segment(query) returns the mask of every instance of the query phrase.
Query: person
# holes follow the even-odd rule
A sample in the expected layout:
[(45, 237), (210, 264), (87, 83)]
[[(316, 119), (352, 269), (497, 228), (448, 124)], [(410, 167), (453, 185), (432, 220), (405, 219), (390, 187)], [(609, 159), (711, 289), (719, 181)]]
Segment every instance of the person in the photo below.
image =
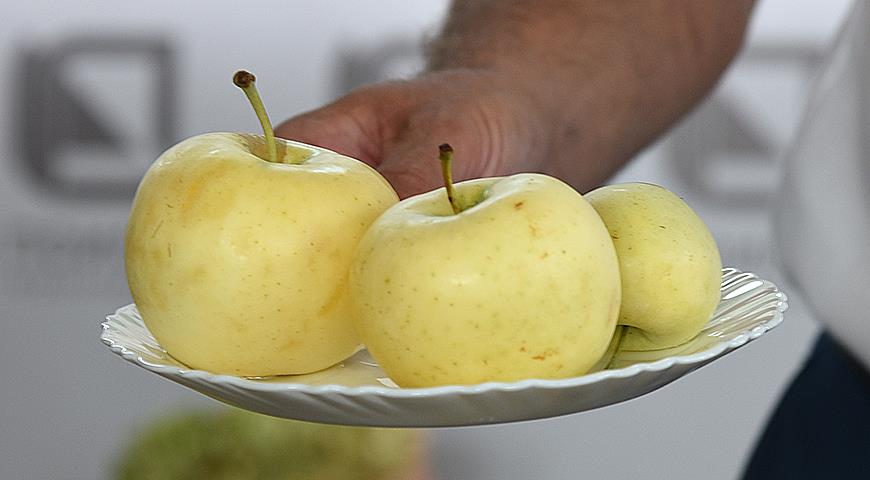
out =
[(280, 136), (326, 147), (375, 165), (403, 197), (440, 186), (439, 166), (431, 161), (441, 143), (450, 143), (456, 151), (455, 180), (528, 171), (547, 172), (584, 191), (603, 182), (631, 157), (667, 129), (709, 91), (740, 47), (752, 5), (752, 0), (654, 0), (619, 2), (604, 0), (481, 0), (453, 2), (441, 35), (429, 45), (427, 69), (416, 78), (363, 87), (329, 105), (287, 121), (275, 131)]
[(747, 480), (778, 478), (870, 478), (870, 326), (864, 310), (863, 297), (870, 288), (870, 108), (870, 85), (866, 83), (870, 70), (870, 0), (857, 0), (846, 17), (847, 21), (822, 65), (802, 123), (788, 156), (774, 225), (783, 267), (826, 328), (817, 341), (811, 355), (777, 407), (744, 473)]
[[(535, 171), (557, 176), (583, 192), (599, 185), (648, 144), (666, 131), (709, 92), (741, 47), (755, 0), (655, 0), (633, 1), (591, 0), (454, 0), (441, 33), (429, 46), (427, 69), (413, 79), (365, 86), (326, 106), (288, 120), (277, 129), (277, 135), (330, 148), (365, 161), (379, 169), (403, 197), (436, 188), (441, 180), (432, 154), (437, 145), (449, 141), (458, 152), (453, 177), (460, 179)], [(859, 1), (819, 88), (829, 93), (818, 96), (789, 165), (779, 232), (785, 261), (827, 327), (811, 357), (782, 400), (745, 471), (744, 478), (870, 478), (870, 384), (866, 372), (870, 365), (870, 325), (860, 314), (861, 293), (870, 289), (870, 267), (865, 250), (870, 244), (870, 130), (870, 95), (863, 80), (869, 72), (867, 0)]]

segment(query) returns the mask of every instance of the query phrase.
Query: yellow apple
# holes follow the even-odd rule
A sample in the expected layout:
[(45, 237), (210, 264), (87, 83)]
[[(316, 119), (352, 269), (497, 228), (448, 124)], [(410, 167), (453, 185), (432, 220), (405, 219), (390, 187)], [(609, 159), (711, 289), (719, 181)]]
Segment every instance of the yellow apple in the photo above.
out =
[(621, 297), (617, 259), (605, 227), (591, 206), (571, 187), (554, 178), (537, 174), (521, 174), (509, 177), (480, 179), (457, 183), (455, 195), (462, 211), (455, 215), (443, 188), (407, 199), (387, 210), (371, 227), (360, 244), (351, 268), (350, 289), (359, 333), (373, 357), (399, 386), (412, 387), (518, 380), (528, 378), (561, 378), (584, 374), (603, 354), (614, 332)]
[(398, 199), (390, 185), (374, 170), (363, 163), (331, 151), (291, 141), (244, 134), (214, 133), (189, 138), (166, 151), (151, 167), (138, 187), (126, 231), (125, 261), (130, 291), (147, 327), (166, 351), (191, 367), (214, 372), (248, 376), (307, 373), (329, 367), (352, 354), (360, 345), (352, 324), (347, 301), (347, 274), (354, 250), (369, 225)]
[(619, 323), (628, 326), (621, 343), (622, 350), (645, 350), (666, 348), (681, 344), (696, 336), (710, 318), (720, 300), (721, 266), (720, 254), (714, 239), (706, 225), (692, 209), (676, 195), (661, 186), (643, 183), (628, 183), (602, 187), (585, 195), (607, 226), (618, 256), (622, 283), (622, 300)]

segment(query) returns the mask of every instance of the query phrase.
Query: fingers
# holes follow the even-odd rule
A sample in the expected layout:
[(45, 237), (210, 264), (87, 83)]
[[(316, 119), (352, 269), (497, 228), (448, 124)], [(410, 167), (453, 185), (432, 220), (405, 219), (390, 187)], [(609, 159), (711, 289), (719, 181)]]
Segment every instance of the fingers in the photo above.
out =
[(436, 126), (431, 124), (427, 127), (409, 127), (386, 151), (379, 170), (394, 187), (401, 199), (443, 186), (438, 149), (439, 144), (448, 143), (454, 147), (453, 177), (456, 182), (482, 175), (486, 168), (486, 157), (480, 147), (485, 141), (472, 133), (471, 129), (463, 130), (459, 124)]
[(460, 149), (458, 159), (468, 159), (468, 164), (456, 165), (455, 174), (457, 179), (464, 179), (477, 161), (471, 146), (475, 144), (466, 140), (470, 133), (467, 128), (468, 116), (458, 113), (454, 116), (449, 106), (441, 107), (428, 105), (428, 89), (404, 81), (359, 90), (327, 106), (291, 118), (276, 128), (277, 136), (327, 148), (363, 161), (377, 168), (393, 186), (402, 198), (441, 186), (441, 179), (437, 146), (448, 141)]
[(374, 110), (358, 99), (347, 97), (329, 105), (294, 117), (280, 124), (275, 130), (276, 136), (326, 148), (360, 160), (374, 166), (378, 165), (381, 155), (381, 147), (377, 130), (378, 119)]
[(443, 186), (437, 156), (437, 144), (429, 145), (429, 149), (419, 145), (403, 145), (393, 150), (388, 158), (382, 165), (379, 170), (395, 189), (400, 198), (405, 198)]
[(462, 71), (430, 75), (409, 81), (393, 82), (360, 89), (330, 105), (295, 117), (280, 125), (275, 131), (278, 136), (324, 147), (361, 160), (377, 168), (393, 186), (401, 198), (428, 191), (442, 186), (438, 149), (439, 144), (448, 143), (454, 148), (453, 177), (456, 182), (472, 178), (499, 175), (527, 170), (540, 162), (540, 148), (536, 147), (527, 125), (530, 121), (529, 109), (521, 107), (522, 96), (504, 88), (499, 88), (490, 74)]
[(499, 118), (489, 103), (467, 98), (458, 99), (440, 98), (417, 110), (409, 117), (404, 130), (385, 150), (379, 170), (392, 184), (401, 198), (428, 191), (443, 186), (439, 156), (438, 146), (444, 143), (450, 144), (455, 152), (453, 163), (453, 180), (457, 182), (473, 178), (498, 175), (505, 173), (504, 131), (503, 117)]

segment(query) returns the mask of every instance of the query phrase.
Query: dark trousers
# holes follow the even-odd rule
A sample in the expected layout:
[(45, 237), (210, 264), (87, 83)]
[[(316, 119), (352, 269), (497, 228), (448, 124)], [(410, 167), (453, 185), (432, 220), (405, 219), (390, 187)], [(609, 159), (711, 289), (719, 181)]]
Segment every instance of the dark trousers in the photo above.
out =
[(870, 375), (841, 347), (825, 332), (819, 338), (810, 357), (781, 400), (757, 445), (744, 473), (743, 480), (798, 479), (870, 479)]

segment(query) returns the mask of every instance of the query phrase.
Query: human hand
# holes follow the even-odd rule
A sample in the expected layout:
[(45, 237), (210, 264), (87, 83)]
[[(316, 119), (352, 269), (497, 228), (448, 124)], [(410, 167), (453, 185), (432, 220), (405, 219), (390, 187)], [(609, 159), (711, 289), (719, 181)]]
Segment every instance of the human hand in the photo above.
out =
[(281, 124), (275, 131), (278, 136), (328, 148), (363, 161), (379, 170), (390, 182), (402, 198), (442, 186), (437, 145), (449, 142), (456, 151), (453, 175), (457, 181), (472, 178), (503, 175), (524, 171), (541, 171), (546, 158), (545, 123), (543, 114), (532, 100), (532, 95), (517, 82), (488, 71), (469, 69), (457, 69), (429, 73), (411, 80), (389, 82), (361, 88), (327, 106), (295, 117)]

